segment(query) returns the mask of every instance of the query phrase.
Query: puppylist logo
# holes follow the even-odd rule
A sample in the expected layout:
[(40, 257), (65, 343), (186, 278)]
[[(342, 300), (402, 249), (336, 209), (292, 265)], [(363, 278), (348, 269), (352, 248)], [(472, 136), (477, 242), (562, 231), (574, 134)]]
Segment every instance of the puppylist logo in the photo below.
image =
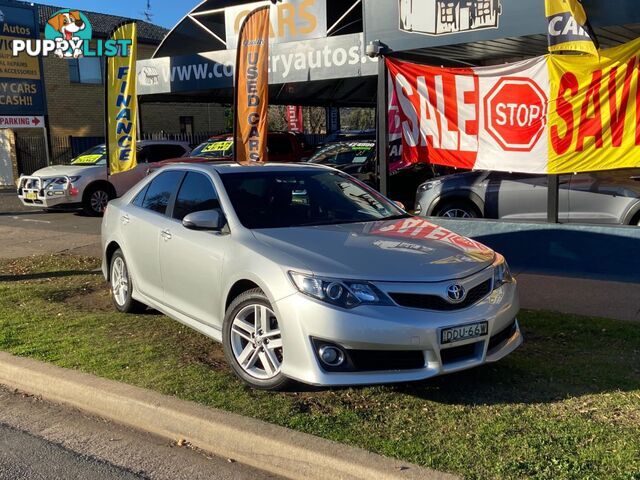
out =
[(128, 39), (110, 39), (106, 40), (100, 39), (93, 40), (94, 45), (92, 48), (92, 29), (91, 24), (86, 15), (78, 10), (63, 9), (54, 13), (49, 19), (45, 28), (45, 39), (13, 39), (12, 44), (12, 53), (16, 58), (22, 51), (33, 57), (55, 55), (60, 58), (101, 57), (129, 56), (132, 41)]

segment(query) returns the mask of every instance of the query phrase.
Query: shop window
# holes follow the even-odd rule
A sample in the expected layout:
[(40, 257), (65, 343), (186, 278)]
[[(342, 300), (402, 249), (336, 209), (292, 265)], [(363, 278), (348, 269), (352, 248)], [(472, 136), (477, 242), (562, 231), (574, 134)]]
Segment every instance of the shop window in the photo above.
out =
[(70, 79), (71, 83), (96, 84), (103, 84), (104, 64), (102, 59), (98, 57), (83, 57), (85, 58), (72, 59), (68, 59), (69, 71)]
[(191, 135), (194, 133), (194, 117), (192, 116), (181, 116), (179, 117), (180, 127), (180, 131), (182, 134), (186, 134)]
[(455, 17), (456, 11), (454, 2), (448, 1), (440, 1), (440, 9), (441, 23), (446, 24), (451, 24), (455, 23)]

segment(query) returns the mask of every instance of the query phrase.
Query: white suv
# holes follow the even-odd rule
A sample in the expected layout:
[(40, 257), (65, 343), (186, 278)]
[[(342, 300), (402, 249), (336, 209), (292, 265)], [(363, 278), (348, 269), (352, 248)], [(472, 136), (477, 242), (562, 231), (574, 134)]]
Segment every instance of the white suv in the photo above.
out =
[(82, 207), (87, 214), (94, 216), (101, 216), (109, 200), (121, 196), (146, 175), (150, 163), (183, 156), (192, 150), (187, 142), (163, 141), (138, 141), (137, 146), (138, 166), (132, 170), (112, 175), (107, 175), (107, 161), (104, 143), (92, 148), (73, 159), (69, 165), (56, 165), (41, 169), (28, 176), (21, 176), (18, 182), (18, 197), (25, 206), (46, 209), (77, 206)]

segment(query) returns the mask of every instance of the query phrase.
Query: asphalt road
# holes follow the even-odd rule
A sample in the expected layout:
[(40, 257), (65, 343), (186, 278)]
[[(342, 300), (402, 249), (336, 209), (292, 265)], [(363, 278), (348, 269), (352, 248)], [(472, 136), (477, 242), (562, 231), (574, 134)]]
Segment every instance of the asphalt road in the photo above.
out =
[(52, 253), (68, 252), (96, 256), (100, 256), (99, 241), (101, 219), (84, 215), (78, 211), (50, 212), (23, 206), (13, 191), (0, 192), (0, 258), (11, 258)]
[(207, 455), (202, 452), (161, 439), (154, 436), (89, 416), (79, 411), (46, 402), (33, 397), (12, 392), (0, 387), (0, 480), (61, 480), (80, 479), (103, 480), (130, 480), (139, 479), (162, 480), (221, 480), (276, 479), (281, 478), (226, 459)]

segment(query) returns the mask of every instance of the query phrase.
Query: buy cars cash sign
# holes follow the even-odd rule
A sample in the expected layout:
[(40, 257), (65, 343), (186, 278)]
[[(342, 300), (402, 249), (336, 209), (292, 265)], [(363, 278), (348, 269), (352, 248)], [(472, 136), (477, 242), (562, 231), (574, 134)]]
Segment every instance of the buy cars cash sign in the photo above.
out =
[(269, 5), (254, 9), (245, 19), (239, 32), (235, 78), (236, 82), (234, 107), (234, 137), (235, 141), (234, 156), (235, 161), (242, 164), (263, 163), (267, 161), (268, 99), (269, 11)]

